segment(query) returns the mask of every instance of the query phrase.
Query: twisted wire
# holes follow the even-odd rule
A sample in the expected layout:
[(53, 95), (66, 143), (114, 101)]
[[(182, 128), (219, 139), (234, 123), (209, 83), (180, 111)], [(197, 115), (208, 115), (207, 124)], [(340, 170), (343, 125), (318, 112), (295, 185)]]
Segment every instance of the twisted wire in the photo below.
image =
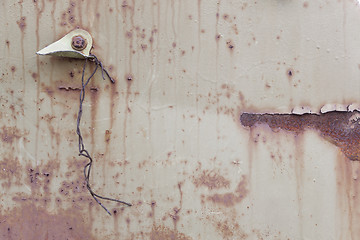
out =
[[(111, 215), (110, 211), (103, 205), (99, 199), (116, 202), (129, 206), (132, 206), (132, 204), (116, 199), (102, 196), (98, 194), (93, 191), (90, 185), (90, 175), (93, 162), (93, 159), (89, 153), (85, 148), (85, 146), (81, 132), (80, 127), (81, 119), (83, 111), (83, 104), (85, 97), (85, 89), (88, 84), (95, 74), (99, 66), (101, 69), (102, 77), (105, 81), (104, 72), (113, 84), (116, 81), (112, 78), (102, 64), (95, 55), (91, 54), (86, 59), (83, 68), (81, 82), (80, 101), (78, 114), (77, 121), (77, 127), (76, 132), (78, 136), (79, 156), (86, 157), (89, 161), (84, 168), (84, 175), (86, 183), (86, 186), (91, 195), (98, 204), (110, 215)], [(85, 82), (85, 71), (88, 60), (95, 62), (96, 67)]]

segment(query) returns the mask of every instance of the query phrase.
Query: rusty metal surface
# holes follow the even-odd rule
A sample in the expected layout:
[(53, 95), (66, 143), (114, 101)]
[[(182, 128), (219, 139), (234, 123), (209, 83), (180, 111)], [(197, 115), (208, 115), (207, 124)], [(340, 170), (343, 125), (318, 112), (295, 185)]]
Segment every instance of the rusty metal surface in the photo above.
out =
[[(5, 0), (0, 3), (0, 58), (2, 62), (0, 69), (0, 190), (0, 239), (274, 239), (358, 239), (360, 235), (358, 202), (359, 196), (358, 175), (360, 171), (359, 159), (358, 123), (353, 113), (331, 113), (297, 116), (289, 114), (296, 106), (310, 106), (313, 112), (318, 112), (326, 104), (350, 104), (358, 102), (360, 85), (358, 24), (360, 20), (360, 10), (356, 1), (149, 1), (105, 1)], [(84, 181), (83, 170), (86, 160), (78, 156), (76, 126), (83, 61), (56, 57), (39, 57), (34, 53), (78, 27), (85, 29), (93, 36), (94, 53), (99, 57), (116, 81), (115, 85), (103, 80), (99, 71), (88, 87), (81, 127), (86, 144), (95, 160), (91, 182), (95, 191), (101, 194), (131, 201), (132, 208), (106, 202), (114, 216), (108, 216), (89, 195)], [(288, 115), (257, 115), (252, 113), (279, 113)]]
[(296, 115), (292, 114), (255, 114), (243, 113), (240, 118), (241, 123), (245, 126), (252, 127), (259, 123), (267, 124), (271, 129), (275, 130), (280, 129), (293, 132), (299, 135), (307, 129), (314, 129), (320, 132), (321, 136), (338, 146), (349, 160), (358, 161), (360, 160), (360, 127), (359, 118), (360, 116), (358, 111), (352, 112), (340, 112), (332, 111), (321, 115), (313, 114)]

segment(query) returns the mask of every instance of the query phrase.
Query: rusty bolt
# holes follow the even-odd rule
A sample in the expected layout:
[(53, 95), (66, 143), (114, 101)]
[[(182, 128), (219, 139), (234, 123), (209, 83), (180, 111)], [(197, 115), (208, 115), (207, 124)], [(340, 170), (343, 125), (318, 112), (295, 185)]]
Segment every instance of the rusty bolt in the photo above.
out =
[(85, 40), (81, 35), (77, 35), (79, 36), (74, 36), (72, 39), (72, 48), (75, 50), (80, 51), (86, 48), (87, 44), (86, 38)]

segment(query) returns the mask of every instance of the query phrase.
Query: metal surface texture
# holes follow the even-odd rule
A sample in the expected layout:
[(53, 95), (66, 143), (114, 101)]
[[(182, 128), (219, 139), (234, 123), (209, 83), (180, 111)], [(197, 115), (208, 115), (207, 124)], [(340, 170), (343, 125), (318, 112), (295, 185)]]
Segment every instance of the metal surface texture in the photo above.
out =
[[(0, 239), (187, 239), (360, 239), (359, 177), (360, 171), (359, 132), (360, 44), (360, 8), (356, 0), (330, 1), (326, 0), (310, 1), (275, 0), (264, 1), (142, 0), (107, 1), (3, 0), (0, 4), (0, 107)], [(112, 214), (108, 215), (94, 200), (87, 190), (83, 170), (87, 160), (78, 154), (76, 127), (82, 71), (84, 60), (52, 56), (40, 57), (35, 53), (76, 29), (84, 29), (92, 36), (92, 50), (115, 80), (115, 84), (102, 79), (101, 71), (97, 72), (87, 87), (80, 128), (87, 148), (94, 160), (90, 182), (94, 192), (134, 204), (129, 208), (113, 202), (103, 202)], [(88, 77), (94, 69), (94, 63), (85, 70)]]

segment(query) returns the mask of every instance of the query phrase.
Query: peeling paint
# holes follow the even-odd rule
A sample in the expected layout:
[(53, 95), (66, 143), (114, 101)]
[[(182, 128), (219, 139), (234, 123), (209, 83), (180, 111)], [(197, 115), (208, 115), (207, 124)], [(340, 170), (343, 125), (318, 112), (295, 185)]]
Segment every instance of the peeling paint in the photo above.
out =
[(348, 159), (355, 161), (360, 161), (360, 124), (359, 119), (360, 115), (358, 111), (350, 112), (343, 112), (333, 111), (322, 114), (306, 114), (302, 115), (286, 114), (259, 114), (243, 113), (240, 118), (242, 125), (248, 127), (253, 127), (259, 124), (267, 124), (272, 130), (284, 130), (293, 132), (298, 135), (307, 129), (312, 129), (318, 131), (321, 136), (338, 147), (345, 155)]

